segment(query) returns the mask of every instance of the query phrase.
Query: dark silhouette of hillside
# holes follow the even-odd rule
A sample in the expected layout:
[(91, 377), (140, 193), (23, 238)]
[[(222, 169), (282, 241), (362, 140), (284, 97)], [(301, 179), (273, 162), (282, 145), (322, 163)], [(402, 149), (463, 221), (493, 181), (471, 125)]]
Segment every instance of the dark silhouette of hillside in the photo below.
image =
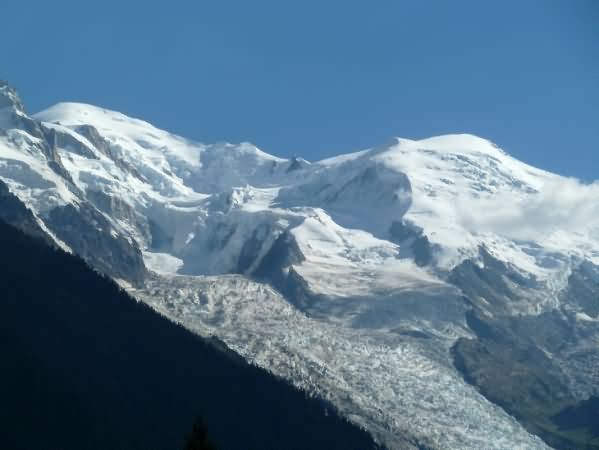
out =
[(370, 436), (330, 411), (331, 407), (298, 391), (279, 379), (183, 329), (131, 298), (114, 283), (91, 269), (80, 258), (64, 253), (0, 221), (0, 449), (75, 450), (183, 449), (196, 417), (202, 417), (211, 442), (219, 449), (278, 449), (367, 449), (375, 447)]

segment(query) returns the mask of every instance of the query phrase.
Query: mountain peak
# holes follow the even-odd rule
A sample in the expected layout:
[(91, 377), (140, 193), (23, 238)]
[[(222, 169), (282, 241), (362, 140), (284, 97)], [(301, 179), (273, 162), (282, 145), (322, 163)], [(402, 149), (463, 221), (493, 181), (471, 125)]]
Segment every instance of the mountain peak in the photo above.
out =
[(481, 154), (496, 156), (506, 156), (506, 153), (494, 143), (488, 140), (472, 134), (463, 133), (465, 134), (450, 134), (440, 135), (422, 139), (409, 139), (397, 137), (392, 137), (376, 148), (377, 151), (383, 152), (400, 147), (407, 150), (431, 151), (439, 154), (446, 153)]
[(13, 108), (19, 111), (24, 112), (24, 105), (22, 101), (14, 88), (9, 85), (6, 81), (0, 80), (0, 109), (9, 108)]
[(462, 133), (464, 134), (449, 134), (432, 137), (416, 141), (420, 147), (433, 150), (442, 151), (459, 151), (471, 153), (482, 153), (494, 155), (505, 155), (507, 154), (494, 143), (488, 140), (472, 134)]

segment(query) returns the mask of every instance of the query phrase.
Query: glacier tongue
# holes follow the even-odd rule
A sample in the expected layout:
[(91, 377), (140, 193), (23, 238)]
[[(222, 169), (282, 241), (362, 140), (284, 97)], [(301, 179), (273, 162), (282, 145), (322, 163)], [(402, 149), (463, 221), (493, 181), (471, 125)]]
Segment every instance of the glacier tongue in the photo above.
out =
[[(297, 386), (330, 400), (351, 419), (367, 428), (391, 448), (411, 449), (424, 448), (441, 448), (482, 450), (501, 449), (547, 449), (540, 439), (527, 434), (514, 419), (486, 400), (473, 388), (465, 384), (452, 367), (447, 357), (449, 339), (434, 339), (434, 346), (400, 334), (353, 328), (311, 318), (296, 309), (270, 287), (239, 276), (202, 277), (168, 276), (153, 278), (145, 289), (132, 293), (165, 315), (203, 335), (216, 335), (233, 349), (251, 361), (291, 381)], [(447, 337), (464, 332), (449, 326), (439, 332)]]
[[(546, 448), (543, 443), (465, 382), (453, 366), (449, 350), (458, 338), (475, 336), (465, 317), (474, 308), (488, 317), (537, 316), (567, 306), (589, 327), (597, 317), (587, 304), (573, 305), (564, 299), (572, 275), (582, 264), (599, 264), (599, 186), (581, 184), (521, 163), (487, 141), (471, 135), (450, 135), (416, 141), (395, 138), (381, 146), (312, 163), (298, 158), (285, 159), (268, 155), (249, 143), (208, 145), (190, 141), (123, 114), (83, 104), (63, 103), (28, 118), (20, 108), (10, 108), (10, 119), (0, 124), (0, 179), (73, 249), (95, 266), (127, 285), (133, 294), (172, 319), (203, 335), (216, 335), (244, 357), (335, 403), (351, 419), (365, 426), (391, 448), (522, 449)], [(592, 386), (591, 374), (579, 386)], [(56, 218), (73, 217), (71, 225)]]

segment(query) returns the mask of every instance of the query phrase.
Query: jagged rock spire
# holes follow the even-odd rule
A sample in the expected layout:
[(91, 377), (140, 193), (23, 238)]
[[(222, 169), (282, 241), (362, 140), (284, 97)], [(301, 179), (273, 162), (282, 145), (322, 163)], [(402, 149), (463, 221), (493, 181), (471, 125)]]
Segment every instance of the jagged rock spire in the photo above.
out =
[(0, 108), (14, 108), (20, 111), (24, 111), (24, 105), (21, 99), (15, 89), (9, 85), (6, 81), (0, 79)]

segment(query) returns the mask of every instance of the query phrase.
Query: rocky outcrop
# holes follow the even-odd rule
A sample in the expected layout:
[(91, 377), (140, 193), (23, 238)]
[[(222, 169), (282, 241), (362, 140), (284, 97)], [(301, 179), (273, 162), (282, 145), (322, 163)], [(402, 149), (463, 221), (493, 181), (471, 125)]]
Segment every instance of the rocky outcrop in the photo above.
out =
[(292, 234), (286, 231), (279, 235), (256, 269), (252, 274), (254, 278), (268, 282), (280, 292), (292, 303), (302, 309), (310, 303), (310, 295), (308, 285), (304, 279), (294, 270), (293, 265), (303, 262), (305, 258)]
[[(472, 308), (467, 315), (469, 328), (476, 334), (476, 339), (459, 338), (452, 349), (455, 366), (463, 375), (465, 380), (477, 387), (486, 398), (499, 405), (516, 418), (531, 432), (538, 435), (555, 449), (599, 449), (599, 443), (592, 434), (592, 416), (583, 414), (588, 408), (584, 407), (587, 397), (599, 395), (599, 359), (596, 354), (596, 344), (599, 340), (599, 333), (594, 325), (599, 309), (599, 280), (597, 267), (587, 261), (579, 264), (573, 269), (561, 294), (559, 307), (539, 314), (515, 315), (509, 314), (510, 306), (523, 300), (529, 286), (537, 281), (521, 276), (481, 249), (482, 264), (467, 260), (455, 269), (449, 279), (465, 292)], [(569, 411), (578, 411), (582, 418), (572, 429), (562, 426)]]
[(28, 209), (15, 195), (11, 193), (7, 185), (0, 180), (0, 220), (9, 224), (28, 235), (42, 240), (48, 244), (54, 246), (55, 244), (53, 240), (42, 228), (31, 210)]
[(74, 130), (89, 141), (95, 148), (113, 161), (120, 169), (133, 175), (143, 182), (147, 182), (147, 179), (141, 174), (133, 166), (122, 159), (107, 140), (103, 138), (95, 127), (91, 125), (79, 125)]
[(587, 415), (582, 417), (580, 429), (576, 433), (562, 432), (558, 417), (564, 418), (568, 410), (579, 409), (579, 402), (569, 374), (565, 372), (560, 360), (554, 353), (567, 352), (577, 339), (575, 330), (559, 312), (519, 318), (490, 319), (473, 310), (468, 315), (468, 325), (478, 335), (476, 339), (460, 338), (451, 349), (455, 365), (466, 381), (473, 385), (489, 400), (497, 404), (519, 420), (530, 432), (538, 435), (554, 448), (566, 450), (599, 448), (599, 445), (590, 444), (591, 439), (584, 438), (593, 416)]
[[(468, 298), (482, 309), (491, 314), (510, 315), (520, 308), (526, 313), (531, 312), (524, 309), (530, 308), (529, 303), (521, 301), (525, 292), (531, 291), (531, 298), (537, 281), (533, 276), (526, 277), (511, 267), (506, 263), (496, 258), (482, 246), (479, 250), (479, 261), (471, 259), (465, 260), (453, 269), (449, 275), (448, 281), (462, 290)], [(531, 304), (533, 299), (528, 299)]]
[(0, 108), (14, 108), (19, 111), (24, 112), (25, 108), (23, 103), (21, 99), (14, 88), (12, 88), (5, 80), (0, 80)]
[(562, 301), (566, 302), (590, 317), (595, 319), (599, 318), (599, 267), (587, 261), (583, 262), (574, 269), (568, 279), (567, 288), (561, 293)]
[(389, 232), (392, 241), (402, 245), (402, 252), (405, 253), (407, 248), (409, 257), (413, 258), (414, 262), (421, 267), (428, 265), (433, 261), (434, 247), (430, 242), (428, 238), (423, 232), (422, 228), (415, 225), (408, 221), (403, 220), (399, 221), (393, 221), (390, 227)]
[(69, 204), (64, 206), (52, 209), (45, 221), (49, 228), (81, 257), (98, 270), (110, 276), (127, 281), (135, 285), (141, 285), (146, 274), (146, 270), (140, 249), (132, 239), (128, 239), (115, 231), (107, 219), (96, 209), (88, 204), (83, 204), (76, 206)]

